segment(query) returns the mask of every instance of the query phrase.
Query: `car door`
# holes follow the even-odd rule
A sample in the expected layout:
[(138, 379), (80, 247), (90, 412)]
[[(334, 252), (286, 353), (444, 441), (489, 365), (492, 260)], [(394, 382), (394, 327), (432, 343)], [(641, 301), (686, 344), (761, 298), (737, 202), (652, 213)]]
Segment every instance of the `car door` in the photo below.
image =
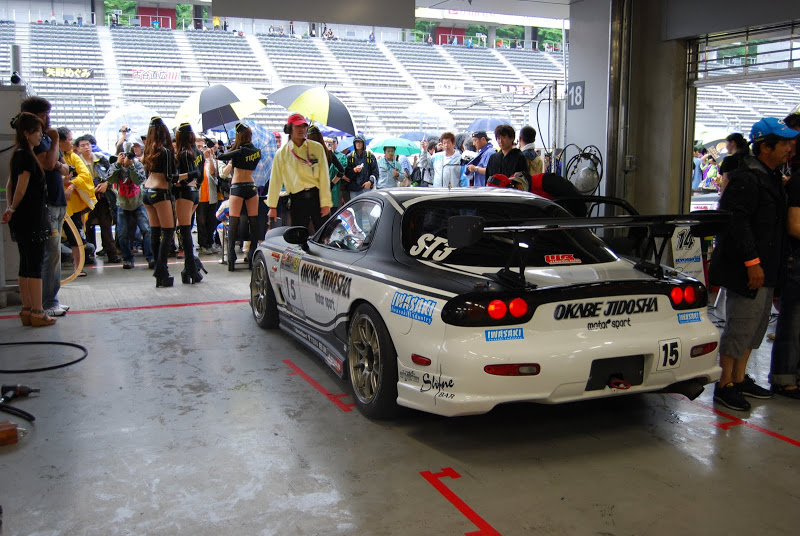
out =
[(308, 243), (308, 250), (303, 256), (299, 267), (298, 276), (301, 290), (302, 304), (308, 320), (322, 328), (333, 328), (339, 311), (346, 312), (350, 303), (353, 279), (358, 277), (350, 267), (367, 253), (372, 235), (381, 215), (381, 204), (375, 200), (356, 200), (349, 204), (326, 222), (319, 233)]

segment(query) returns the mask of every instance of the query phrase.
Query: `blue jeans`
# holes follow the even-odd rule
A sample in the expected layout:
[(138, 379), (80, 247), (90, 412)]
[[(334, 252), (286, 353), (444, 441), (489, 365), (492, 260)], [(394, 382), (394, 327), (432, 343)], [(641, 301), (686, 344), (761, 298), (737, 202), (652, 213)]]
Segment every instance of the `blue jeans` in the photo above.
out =
[(131, 211), (124, 210), (120, 207), (117, 207), (118, 212), (117, 221), (117, 232), (123, 261), (134, 262), (134, 257), (131, 246), (131, 236), (129, 225), (132, 219), (135, 219), (135, 223), (142, 235), (143, 248), (144, 256), (148, 262), (153, 260), (153, 256), (150, 244), (150, 228), (148, 218), (143, 204), (136, 209)]
[(51, 234), (45, 246), (45, 250), (44, 259), (42, 267), (42, 301), (44, 309), (54, 308), (59, 306), (58, 293), (60, 289), (61, 273), (61, 232), (66, 214), (66, 206), (48, 206)]
[(799, 377), (800, 371), (800, 250), (795, 250), (788, 258), (785, 265), (786, 280), (781, 296), (781, 304), (776, 329), (775, 339), (772, 350), (770, 378), (770, 384), (777, 386), (795, 385)]

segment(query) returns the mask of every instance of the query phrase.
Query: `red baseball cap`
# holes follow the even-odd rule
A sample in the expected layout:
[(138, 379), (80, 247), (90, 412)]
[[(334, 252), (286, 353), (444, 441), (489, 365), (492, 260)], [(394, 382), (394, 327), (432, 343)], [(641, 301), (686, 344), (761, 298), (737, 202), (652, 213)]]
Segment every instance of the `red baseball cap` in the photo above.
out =
[(293, 114), (287, 119), (287, 123), (291, 125), (300, 125), (304, 124), (307, 125), (309, 124), (305, 117), (300, 114)]

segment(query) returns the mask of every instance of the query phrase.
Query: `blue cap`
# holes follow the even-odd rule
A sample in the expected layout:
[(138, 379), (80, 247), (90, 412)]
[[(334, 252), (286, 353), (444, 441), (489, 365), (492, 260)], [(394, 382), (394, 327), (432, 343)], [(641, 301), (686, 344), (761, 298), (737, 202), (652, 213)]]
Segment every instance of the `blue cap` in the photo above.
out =
[(793, 139), (798, 136), (799, 132), (790, 128), (785, 125), (784, 121), (774, 117), (765, 117), (754, 124), (750, 133), (751, 142), (761, 142), (768, 136), (773, 135), (785, 139)]

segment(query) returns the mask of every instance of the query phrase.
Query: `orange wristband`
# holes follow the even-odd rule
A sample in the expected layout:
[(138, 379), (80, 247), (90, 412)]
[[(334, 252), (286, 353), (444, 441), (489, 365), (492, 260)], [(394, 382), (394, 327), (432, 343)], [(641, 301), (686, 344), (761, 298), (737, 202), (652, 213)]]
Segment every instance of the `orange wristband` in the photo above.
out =
[(760, 264), (760, 259), (758, 258), (756, 258), (749, 261), (747, 261), (744, 263), (746, 267), (749, 267), (754, 266)]

